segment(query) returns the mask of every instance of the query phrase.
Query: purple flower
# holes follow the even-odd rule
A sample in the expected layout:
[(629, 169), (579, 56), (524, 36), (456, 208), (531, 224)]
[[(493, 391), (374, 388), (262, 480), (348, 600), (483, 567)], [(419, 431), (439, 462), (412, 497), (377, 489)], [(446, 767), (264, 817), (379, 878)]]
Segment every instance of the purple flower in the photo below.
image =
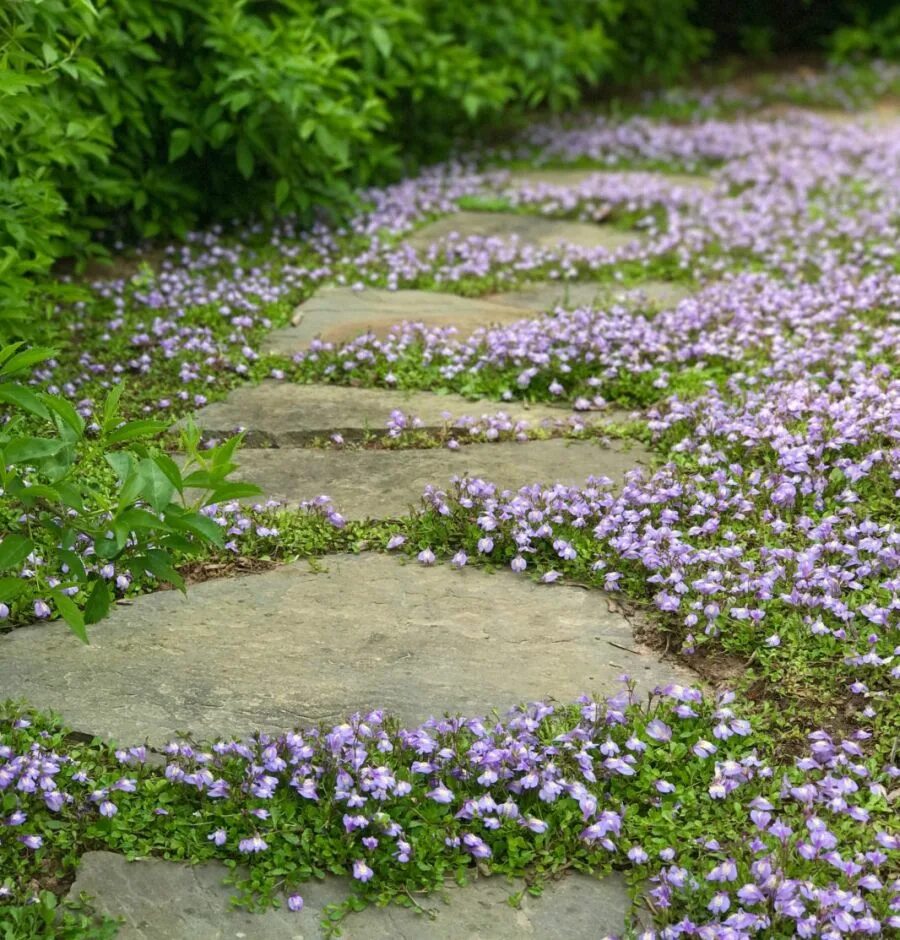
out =
[(287, 899), (287, 905), (290, 911), (295, 912), (303, 911), (302, 910), (304, 906), (304, 901), (301, 895), (297, 894), (292, 894)]
[(364, 883), (372, 879), (374, 875), (374, 871), (362, 860), (357, 860), (353, 862), (352, 869), (353, 878)]
[(670, 741), (672, 737), (672, 730), (666, 723), (658, 719), (653, 719), (647, 725), (645, 730), (648, 737), (656, 741), (665, 743)]
[(448, 804), (452, 802), (454, 798), (454, 795), (452, 791), (442, 784), (440, 784), (428, 792), (427, 796), (435, 802), (441, 804)]
[(238, 847), (240, 852), (244, 854), (249, 854), (258, 853), (264, 851), (268, 848), (268, 844), (257, 833), (251, 837), (240, 840)]

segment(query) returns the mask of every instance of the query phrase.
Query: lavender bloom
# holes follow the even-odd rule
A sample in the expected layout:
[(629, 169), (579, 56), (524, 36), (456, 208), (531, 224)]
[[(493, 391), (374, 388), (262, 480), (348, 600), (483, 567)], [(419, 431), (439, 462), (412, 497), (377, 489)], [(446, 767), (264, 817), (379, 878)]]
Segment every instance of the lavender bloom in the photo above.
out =
[(254, 836), (240, 840), (238, 847), (240, 852), (244, 854), (251, 854), (261, 852), (268, 849), (268, 844), (257, 834), (252, 835)]

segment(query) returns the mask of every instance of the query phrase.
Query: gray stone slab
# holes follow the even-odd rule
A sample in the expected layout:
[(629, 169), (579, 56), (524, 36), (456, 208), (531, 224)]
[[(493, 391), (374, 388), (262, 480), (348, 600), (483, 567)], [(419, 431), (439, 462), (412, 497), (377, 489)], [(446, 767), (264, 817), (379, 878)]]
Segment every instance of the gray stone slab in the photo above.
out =
[(664, 281), (649, 280), (636, 287), (624, 288), (607, 283), (575, 282), (571, 283), (547, 281), (527, 285), (517, 290), (488, 295), (485, 299), (506, 307), (517, 307), (537, 312), (552, 311), (558, 306), (570, 309), (593, 306), (604, 306), (624, 298), (637, 299), (644, 297), (655, 307), (666, 307), (675, 305), (692, 292), (685, 285)]
[(293, 504), (325, 493), (330, 496), (341, 513), (348, 519), (399, 517), (421, 507), (420, 498), (427, 483), (448, 489), (453, 475), (465, 475), (484, 478), (503, 487), (516, 489), (533, 483), (583, 485), (588, 476), (606, 476), (618, 482), (640, 462), (648, 463), (652, 455), (639, 445), (628, 447), (616, 441), (602, 447), (594, 442), (556, 439), (518, 443), (491, 443), (466, 445), (453, 452), (445, 448), (396, 450), (349, 450), (345, 451), (291, 448), (244, 449), (238, 454), (239, 470), (234, 477), (258, 484), (266, 496)]
[(433, 243), (454, 233), (462, 237), (476, 236), (507, 239), (517, 235), (522, 242), (544, 248), (554, 248), (565, 242), (584, 248), (603, 248), (614, 250), (634, 242), (640, 236), (610, 226), (548, 218), (535, 215), (482, 211), (461, 211), (430, 223), (410, 235), (407, 242), (418, 250), (426, 249)]
[(603, 593), (560, 584), (547, 587), (513, 572), (428, 567), (380, 554), (320, 558), (316, 571), (305, 561), (244, 577), (193, 584), (186, 595), (164, 590), (118, 605), (107, 619), (90, 627), (90, 645), (83, 644), (60, 622), (33, 624), (0, 636), (0, 700), (25, 698), (35, 708), (56, 710), (73, 730), (104, 736), (126, 746), (146, 740), (157, 747), (182, 731), (204, 739), (281, 730), (322, 721), (338, 722), (356, 710), (383, 707), (410, 724), (447, 711), (472, 716), (549, 696), (569, 702), (582, 692), (607, 695), (618, 689), (617, 676), (628, 671), (644, 690), (669, 681), (687, 681), (683, 670), (636, 646), (628, 620), (611, 609)]
[(391, 326), (407, 321), (420, 321), (431, 327), (456, 327), (460, 336), (467, 336), (478, 327), (511, 322), (522, 318), (522, 311), (516, 307), (509, 307), (483, 299), (474, 299), (430, 291), (410, 290), (393, 291), (371, 288), (359, 291), (344, 287), (325, 287), (295, 310), (292, 326), (274, 331), (267, 336), (261, 346), (262, 351), (289, 356), (307, 348), (311, 340), (316, 338), (335, 343), (347, 342), (368, 331), (384, 338)]
[[(155, 859), (130, 862), (110, 852), (89, 852), (84, 855), (69, 896), (75, 900), (85, 891), (100, 912), (125, 919), (117, 940), (239, 940), (320, 940), (326, 936), (320, 926), (323, 908), (345, 900), (352, 890), (348, 880), (334, 877), (300, 886), (305, 908), (296, 914), (284, 908), (257, 913), (228, 909), (232, 890), (221, 883), (228, 870), (218, 862), (192, 866)], [(396, 905), (380, 908), (373, 906), (349, 915), (340, 926), (346, 940), (516, 940), (526, 937), (536, 940), (599, 940), (606, 935), (621, 935), (631, 905), (624, 880), (618, 873), (599, 879), (580, 874), (572, 874), (548, 884), (540, 897), (524, 896), (518, 909), (510, 906), (507, 898), (523, 889), (523, 883), (496, 876), (478, 879), (463, 887), (451, 886), (433, 895), (416, 897), (419, 903), (434, 914), (430, 917)]]
[[(623, 171), (617, 170), (562, 168), (531, 168), (510, 171), (508, 184), (517, 187), (545, 184), (564, 187), (576, 187), (598, 176), (623, 175)], [(707, 190), (714, 188), (715, 180), (708, 176), (673, 172), (651, 171), (660, 181), (668, 184)], [(650, 171), (638, 171), (645, 175)]]
[(270, 441), (281, 445), (302, 444), (340, 431), (349, 441), (366, 433), (383, 434), (392, 410), (398, 410), (421, 419), (425, 428), (438, 429), (445, 425), (445, 412), (456, 418), (504, 412), (514, 420), (527, 420), (531, 426), (539, 426), (541, 421), (566, 420), (572, 413), (569, 409), (547, 405), (526, 406), (522, 404), (467, 400), (461, 396), (324, 385), (300, 385), (287, 382), (265, 381), (257, 386), (246, 385), (236, 388), (222, 401), (205, 406), (194, 415), (197, 425), (211, 436), (227, 435), (239, 428), (248, 429), (247, 443), (252, 445)]

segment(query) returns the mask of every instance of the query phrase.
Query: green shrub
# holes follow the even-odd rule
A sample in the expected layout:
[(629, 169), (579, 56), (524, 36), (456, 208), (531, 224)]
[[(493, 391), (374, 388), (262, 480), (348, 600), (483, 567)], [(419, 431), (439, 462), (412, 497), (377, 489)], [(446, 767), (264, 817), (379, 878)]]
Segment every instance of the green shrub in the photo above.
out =
[(123, 385), (113, 387), (91, 431), (67, 398), (35, 391), (19, 380), (52, 354), (44, 348), (22, 349), (16, 344), (0, 349), (0, 402), (11, 418), (0, 429), (0, 491), (4, 498), (0, 519), (0, 602), (3, 621), (9, 616), (11, 607), (32, 608), (38, 617), (59, 614), (79, 637), (86, 639), (86, 625), (106, 617), (113, 597), (112, 571), (128, 570), (131, 576), (158, 579), (183, 589), (184, 583), (174, 564), (207, 547), (225, 542), (220, 525), (199, 511), (208, 504), (258, 494), (258, 487), (228, 481), (238, 437), (207, 451), (199, 451), (199, 432), (189, 427), (184, 436), (187, 463), (181, 466), (149, 442), (169, 425), (149, 419), (122, 422), (117, 411)]
[(847, 62), (874, 58), (895, 61), (900, 60), (900, 6), (895, 6), (881, 17), (873, 17), (864, 10), (859, 13), (853, 24), (844, 26), (838, 29), (830, 36), (828, 45), (832, 59), (838, 62)]

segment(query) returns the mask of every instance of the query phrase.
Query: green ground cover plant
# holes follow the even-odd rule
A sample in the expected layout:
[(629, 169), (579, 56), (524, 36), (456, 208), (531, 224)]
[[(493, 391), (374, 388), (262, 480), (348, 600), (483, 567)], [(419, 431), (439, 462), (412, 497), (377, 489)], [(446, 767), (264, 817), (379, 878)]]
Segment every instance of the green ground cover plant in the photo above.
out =
[[(596, 119), (543, 124), (521, 146), (552, 164), (597, 166), (713, 169), (721, 186), (691, 211), (680, 197), (645, 205), (646, 178), (631, 178), (620, 195), (628, 225), (651, 222), (647, 244), (626, 257), (573, 251), (531, 257), (463, 242), (415, 266), (370, 248), (373, 237), (396, 247), (415, 227), (476, 199), (498, 166), (519, 164), (521, 152), (435, 171), (394, 190), (368, 189), (351, 227), (309, 229), (293, 221), (204, 230), (111, 280), (45, 292), (30, 277), (72, 245), (64, 176), (116, 180), (113, 156), (75, 144), (44, 195), (12, 193), (9, 237), (20, 246), (49, 218), (60, 224), (50, 243), (6, 254), (20, 279), (6, 328), (14, 336), (34, 321), (34, 298), (55, 314), (54, 349), (9, 345), (0, 356), (1, 477), (0, 614), (8, 627), (59, 614), (80, 635), (113, 602), (163, 585), (340, 551), (391, 550), (423, 564), (477, 565), (603, 590), (648, 619), (648, 636), (711, 677), (729, 663), (739, 699), (671, 687), (653, 699), (532, 706), (499, 723), (445, 720), (402, 732), (388, 715), (219, 747), (182, 742), (166, 753), (167, 774), (145, 753), (72, 738), (55, 718), (9, 703), (0, 717), (0, 908), (9, 937), (111, 935), (115, 925), (58, 905), (81, 854), (93, 848), (227, 863), (245, 904), (302, 906), (302, 882), (333, 871), (353, 876), (358, 894), (327, 916), (334, 922), (365, 902), (397, 901), (486, 867), (543, 880), (562, 868), (622, 869), (653, 906), (656, 929), (667, 938), (687, 919), (711, 937), (888, 934), (898, 926), (896, 579), (897, 393), (896, 175), (879, 136), (810, 120), (799, 129), (752, 119), (704, 122), (707, 112), (741, 114), (777, 99), (853, 103), (854, 78), (775, 87), (731, 110), (729, 95), (655, 99), (650, 108), (688, 124)], [(486, 480), (428, 494), (420, 516), (385, 522), (347, 522), (327, 499), (300, 508), (241, 505), (252, 491), (229, 481), (239, 437), (207, 446), (189, 426), (178, 443), (189, 464), (174, 462), (161, 435), (178, 418), (241, 382), (264, 379), (464, 392), (501, 402), (513, 398), (644, 409), (624, 431), (654, 448), (659, 462), (615, 493), (605, 481), (503, 497)], [(548, 277), (630, 285), (648, 276), (691, 284), (696, 296), (676, 308), (625, 302), (535, 316), (464, 343), (408, 325), (389, 338), (319, 346), (290, 360), (257, 354), (258, 340), (322, 283), (435, 288), (473, 295)], [(219, 151), (206, 139), (155, 140), (178, 170), (233, 147), (221, 184), (248, 171), (263, 201), (277, 202), (279, 163), (306, 150), (266, 152), (277, 131), (257, 111), (260, 75), (250, 74), (225, 91), (232, 128)], [(211, 41), (245, 43), (273, 54), (301, 38), (331, 66), (326, 53), (355, 22), (336, 7), (328, 43), (254, 6), (230, 8)], [(7, 86), (62, 91), (54, 72), (83, 68), (67, 8), (48, 3), (19, 46), (68, 41), (66, 56), (44, 51)], [(100, 227), (168, 224), (166, 198), (203, 217), (188, 192), (159, 183), (143, 207), (111, 197), (112, 215), (82, 205)], [(328, 133), (312, 128), (307, 144), (335, 176), (335, 204), (377, 175), (378, 151), (347, 175)], [(174, 67), (159, 49), (181, 48), (172, 5), (153, 8), (164, 19), (147, 34), (157, 68)], [(361, 822), (345, 818), (345, 773), (386, 809)], [(525, 56), (508, 79), (535, 104), (549, 91), (527, 86)], [(445, 105), (464, 124), (502, 100), (467, 109), (450, 90)], [(374, 140), (361, 122), (347, 136), (347, 161)], [(384, 415), (400, 444), (421, 443), (402, 416)], [(610, 193), (583, 192), (571, 214), (589, 213)], [(373, 70), (400, 38), (371, 38)], [(484, 748), (496, 746), (504, 755), (482, 780)], [(878, 67), (864, 72), (866, 95), (888, 74)], [(512, 38), (531, 30), (495, 11)], [(90, 22), (115, 5), (73, 8)], [(399, 78), (391, 103), (415, 95)], [(465, 27), (442, 8), (447, 35)], [(372, 116), (351, 96), (354, 122)], [(59, 105), (75, 115), (81, 93)], [(538, 199), (527, 210), (555, 214)], [(261, 113), (280, 113), (278, 96)]]

